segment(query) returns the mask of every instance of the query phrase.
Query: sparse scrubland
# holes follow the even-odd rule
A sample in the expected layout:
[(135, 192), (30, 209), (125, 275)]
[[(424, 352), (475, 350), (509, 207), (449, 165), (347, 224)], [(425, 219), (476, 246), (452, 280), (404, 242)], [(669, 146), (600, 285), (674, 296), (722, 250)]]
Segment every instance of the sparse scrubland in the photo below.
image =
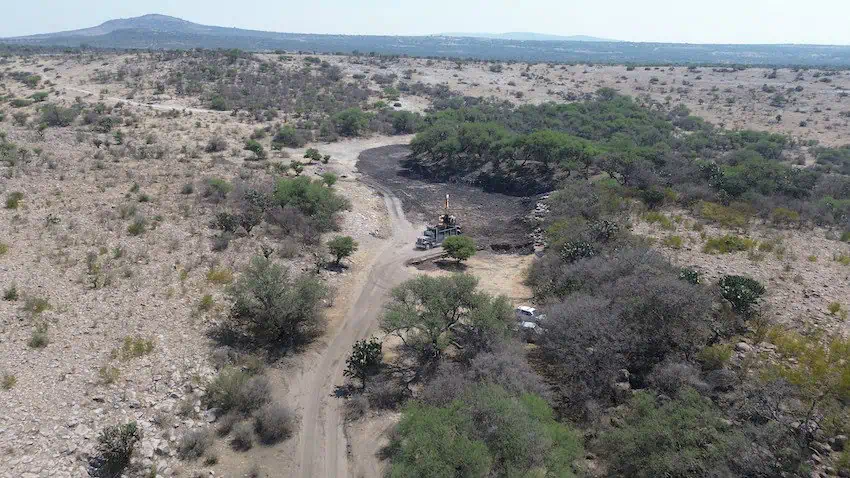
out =
[[(843, 476), (849, 473), (850, 351), (847, 326), (850, 219), (850, 154), (838, 135), (848, 124), (840, 105), (850, 84), (844, 71), (500, 64), (374, 56), (216, 51), (26, 53), (22, 50), (0, 55), (0, 343), (0, 392), (10, 411), (0, 419), (4, 472), (10, 476), (233, 476), (307, 476), (305, 425), (351, 444), (350, 460), (391, 476), (670, 476)], [(428, 186), (435, 197), (421, 197), (424, 187), (400, 198), (440, 207), (440, 182), (465, 184), (480, 193), (530, 197), (526, 231), (540, 253), (524, 276), (534, 304), (546, 314), (532, 340), (518, 330), (508, 297), (484, 291), (475, 240), (454, 238), (444, 248), (456, 273), (414, 275), (402, 253), (397, 262), (375, 262), (400, 250), (419, 224), (406, 228), (383, 185), (378, 194), (360, 181), (354, 162), (364, 149), (410, 142), (404, 178)], [(321, 429), (315, 419), (344, 412), (346, 434)], [(378, 316), (352, 327), (351, 314), (373, 314), (383, 304)]]

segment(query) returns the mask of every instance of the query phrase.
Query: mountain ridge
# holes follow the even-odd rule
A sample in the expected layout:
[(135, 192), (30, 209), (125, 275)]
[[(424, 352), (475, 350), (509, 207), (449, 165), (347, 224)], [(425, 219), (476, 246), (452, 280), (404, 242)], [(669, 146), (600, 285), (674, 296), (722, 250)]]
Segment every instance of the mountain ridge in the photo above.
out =
[(531, 41), (571, 41), (594, 42), (618, 42), (621, 40), (616, 40), (584, 35), (561, 35), (547, 34), (532, 32), (516, 32), (494, 33), (449, 32), (436, 35), (437, 36), (468, 38), (478, 38), (502, 40)]
[(820, 45), (728, 45), (656, 43), (639, 43), (608, 40), (581, 36), (563, 37), (524, 32), (494, 34), (513, 38), (457, 37), (435, 35), (425, 36), (354, 35), (298, 33), (283, 33), (204, 25), (165, 15), (151, 14), (138, 17), (110, 20), (90, 28), (9, 38), (0, 38), (0, 47), (78, 48), (83, 47), (126, 50), (237, 49), (248, 51), (278, 51), (338, 54), (366, 54), (502, 61), (663, 65), (692, 65), (815, 66), (850, 67), (850, 46)]

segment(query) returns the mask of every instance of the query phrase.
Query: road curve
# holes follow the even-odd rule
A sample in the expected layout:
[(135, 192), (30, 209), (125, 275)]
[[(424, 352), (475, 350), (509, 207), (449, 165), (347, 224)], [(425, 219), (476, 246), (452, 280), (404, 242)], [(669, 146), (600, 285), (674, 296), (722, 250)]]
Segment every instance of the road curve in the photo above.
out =
[(401, 201), (388, 190), (366, 179), (365, 184), (382, 193), (389, 216), (392, 236), (381, 245), (370, 264), (366, 265), (366, 278), (350, 297), (356, 298), (348, 310), (341, 325), (330, 340), (321, 357), (302, 403), (302, 424), (299, 445), (300, 478), (343, 478), (348, 476), (347, 444), (344, 432), (342, 413), (342, 400), (333, 396), (335, 386), (342, 384), (345, 361), (355, 341), (365, 339), (375, 327), (389, 290), (409, 277), (404, 262), (426, 253), (414, 250), (413, 245), (418, 234), (413, 225), (406, 219)]

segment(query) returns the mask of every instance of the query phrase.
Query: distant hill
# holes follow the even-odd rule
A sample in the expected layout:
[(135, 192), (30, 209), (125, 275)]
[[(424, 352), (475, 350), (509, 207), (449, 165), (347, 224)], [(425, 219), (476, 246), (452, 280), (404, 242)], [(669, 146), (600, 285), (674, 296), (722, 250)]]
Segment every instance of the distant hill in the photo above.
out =
[(529, 32), (509, 32), (507, 33), (443, 33), (436, 36), (440, 36), (466, 38), (482, 38), (500, 40), (533, 41), (570, 41), (593, 42), (614, 42), (618, 40), (607, 39), (589, 36), (581, 35), (564, 36)]
[(350, 53), (354, 52), (423, 57), (460, 58), (507, 61), (636, 64), (670, 64), (804, 66), (850, 67), (850, 47), (813, 45), (714, 45), (622, 42), (582, 36), (565, 37), (532, 33), (508, 33), (482, 37), (463, 35), (490, 35), (457, 33), (438, 36), (395, 36), (282, 33), (203, 25), (170, 16), (152, 14), (133, 18), (111, 20), (91, 28), (11, 38), (0, 39), (0, 54), (4, 45), (53, 48), (78, 47), (121, 49), (240, 49), (248, 51), (299, 51), (323, 53)]

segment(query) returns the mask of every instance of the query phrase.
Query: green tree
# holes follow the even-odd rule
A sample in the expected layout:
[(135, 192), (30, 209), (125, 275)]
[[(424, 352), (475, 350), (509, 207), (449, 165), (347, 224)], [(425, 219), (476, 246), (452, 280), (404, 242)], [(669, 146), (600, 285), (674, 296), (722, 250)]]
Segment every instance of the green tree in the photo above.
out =
[(303, 157), (310, 160), (310, 162), (315, 161), (320, 161), (322, 158), (322, 156), (318, 150), (314, 148), (308, 148), (305, 153)]
[(473, 239), (467, 236), (451, 236), (444, 239), (442, 247), (448, 256), (460, 262), (467, 260), (476, 253), (475, 245)]
[(380, 369), (383, 360), (382, 345), (380, 341), (373, 337), (369, 341), (363, 340), (355, 342), (350, 356), (346, 361), (346, 368), (344, 372), (345, 376), (357, 379), (361, 381), (361, 388), (365, 388), (369, 377), (377, 373)]
[[(399, 445), (392, 459), (391, 477), (433, 476), (462, 477), (486, 476), (491, 477), (557, 477), (568, 478), (577, 476), (572, 463), (582, 456), (581, 438), (576, 432), (555, 420), (551, 409), (544, 400), (535, 395), (513, 396), (500, 387), (493, 385), (477, 385), (470, 388), (446, 407), (433, 407), (414, 404), (404, 410), (399, 428)], [(448, 446), (457, 450), (444, 450)]]
[(327, 295), (327, 288), (323, 283), (311, 275), (303, 275), (293, 279), (283, 267), (262, 256), (255, 256), (229, 293), (233, 302), (232, 311), (233, 325), (242, 330), (256, 343), (288, 348), (302, 341), (321, 329), (323, 324), (322, 301)]
[(351, 256), (358, 248), (358, 244), (351, 236), (337, 236), (329, 241), (327, 245), (330, 252), (335, 258), (335, 264), (339, 265), (342, 259)]
[(333, 187), (336, 183), (338, 180), (338, 176), (335, 174), (331, 172), (326, 172), (321, 175), (322, 180), (324, 184), (325, 184), (329, 187)]
[(462, 354), (471, 356), (480, 351), (490, 349), (495, 341), (510, 335), (513, 321), (513, 313), (508, 299), (502, 296), (495, 298), (477, 290), (478, 279), (470, 275), (457, 274), (447, 277), (431, 277), (422, 275), (403, 283), (392, 290), (390, 302), (386, 306), (384, 315), (381, 320), (381, 327), (384, 332), (398, 337), (402, 340), (401, 353), (410, 355), (412, 381), (431, 373), (440, 362), (447, 348), (452, 347)]
[(625, 476), (639, 478), (652, 478), (656, 477), (683, 478), (722, 476), (737, 476), (729, 470), (730, 463), (747, 445), (744, 437), (729, 426), (712, 402), (691, 389), (686, 389), (674, 400), (659, 403), (650, 393), (641, 392), (633, 399), (623, 427), (613, 429), (602, 435), (601, 442), (605, 448), (610, 472), (613, 476)]
[(751, 316), (755, 307), (766, 290), (764, 286), (757, 281), (747, 277), (732, 275), (722, 276), (719, 284), (722, 296), (729, 301), (736, 312), (746, 317)]
[(336, 227), (338, 213), (344, 210), (350, 209), (351, 205), (347, 199), (339, 195), (331, 188), (325, 187), (323, 180), (313, 180), (301, 176), (294, 178), (283, 178), (277, 181), (272, 201), (277, 205), (282, 207), (291, 206), (296, 208), (311, 219), (320, 232), (330, 231)]
[(368, 128), (370, 116), (358, 108), (349, 108), (335, 114), (332, 119), (337, 132), (343, 136), (352, 137), (361, 135), (359, 134)]

